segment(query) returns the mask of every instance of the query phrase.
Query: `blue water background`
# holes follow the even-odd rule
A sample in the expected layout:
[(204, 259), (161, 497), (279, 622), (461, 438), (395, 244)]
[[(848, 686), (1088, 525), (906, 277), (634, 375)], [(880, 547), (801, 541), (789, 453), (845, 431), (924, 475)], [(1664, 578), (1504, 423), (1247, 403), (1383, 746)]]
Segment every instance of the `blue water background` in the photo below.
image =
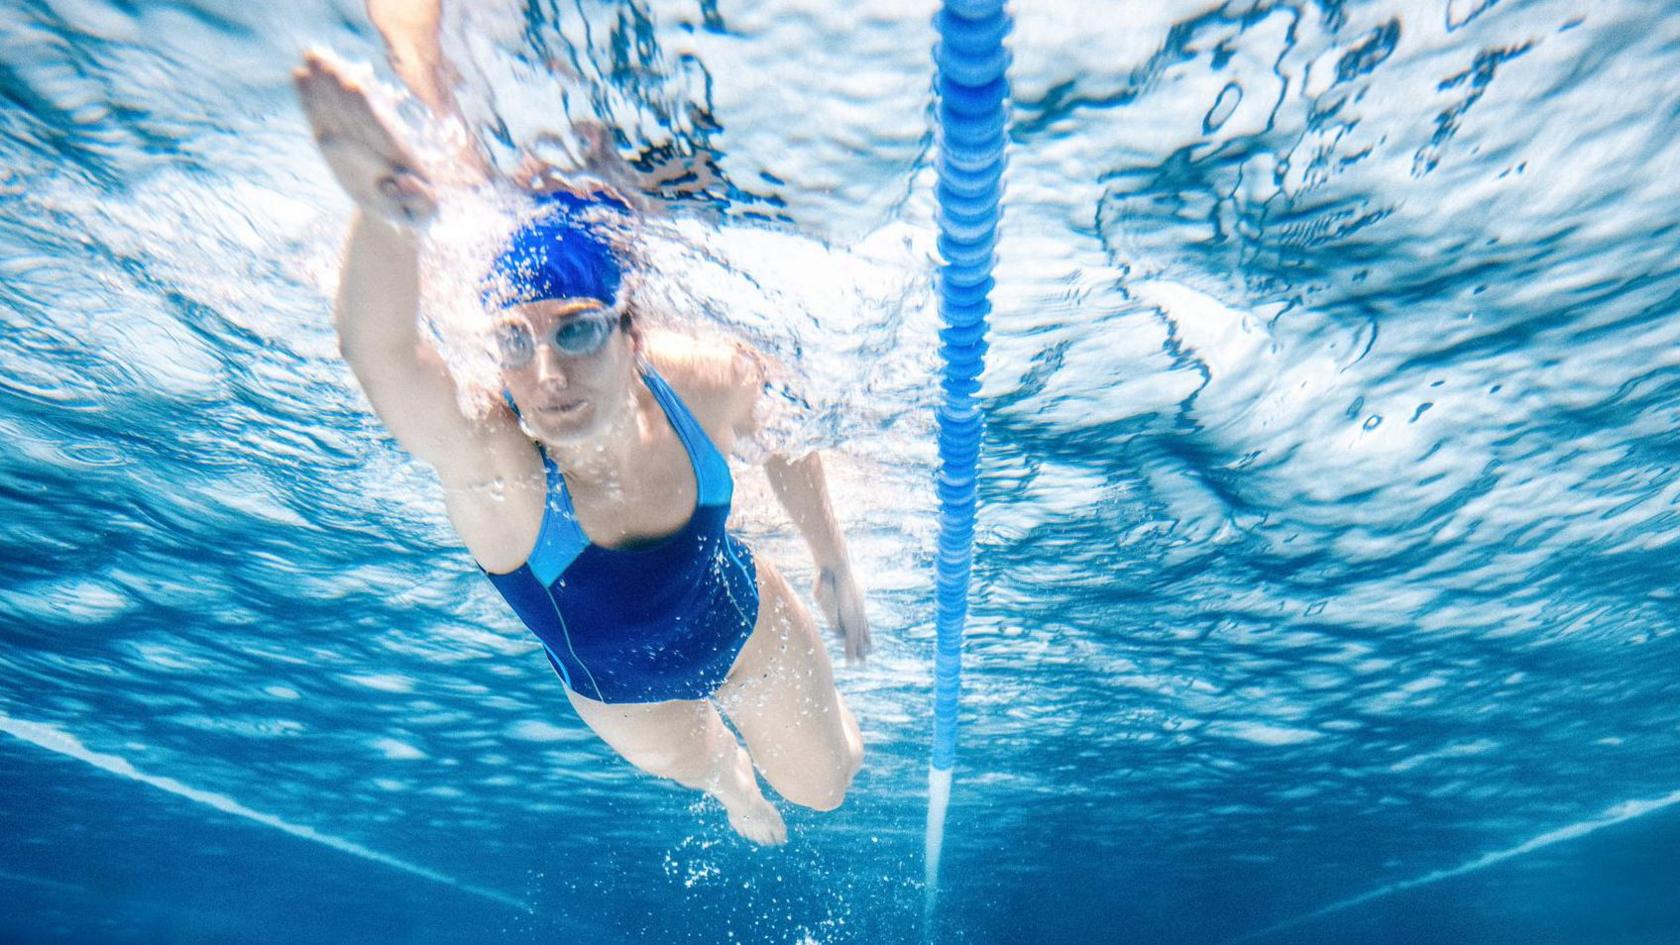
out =
[[(1680, 490), (1680, 19), (1666, 0), (1040, 4), (1017, 8), (1010, 186), (1001, 246), (965, 714), (937, 934), (944, 941), (1665, 943), (1680, 941), (1680, 654), (1675, 597)], [(336, 353), (327, 316), (347, 207), (309, 143), (286, 73), (310, 44), (381, 61), (358, 3), (0, 2), (0, 915), (0, 940), (26, 942), (402, 941), (907, 942), (919, 939), (931, 624), (933, 333), (928, 4), (701, 3), (482, 5), (449, 24), (469, 112), (502, 162), (578, 115), (606, 118), (627, 160), (697, 168), (669, 197), (661, 284), (684, 320), (749, 337), (782, 360), (804, 409), (779, 418), (770, 447), (829, 446), (836, 502), (869, 587), (879, 658), (838, 676), (865, 729), (868, 763), (840, 812), (787, 810), (793, 843), (762, 852), (732, 837), (718, 807), (633, 772), (582, 729), (541, 655), (451, 538), (435, 481), (382, 435)], [(740, 529), (803, 587), (811, 570), (756, 471), (742, 471)]]

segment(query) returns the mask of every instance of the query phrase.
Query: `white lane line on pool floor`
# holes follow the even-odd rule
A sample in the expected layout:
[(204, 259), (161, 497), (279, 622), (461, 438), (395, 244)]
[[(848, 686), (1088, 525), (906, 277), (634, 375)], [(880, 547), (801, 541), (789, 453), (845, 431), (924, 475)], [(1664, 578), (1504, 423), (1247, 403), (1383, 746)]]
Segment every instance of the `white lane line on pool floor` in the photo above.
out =
[(1229, 940), (1233, 943), (1256, 939), (1390, 895), (1471, 873), (1552, 845), (1581, 837), (1611, 826), (1680, 804), (1680, 789), (1661, 797), (1645, 800), (1630, 800), (1611, 806), (1598, 816), (1545, 833), (1512, 847), (1488, 853), (1455, 867), (1438, 870), (1411, 879), (1388, 884), (1359, 895), (1330, 904), (1317, 910)]
[(85, 762), (107, 772), (207, 806), (224, 813), (239, 817), (324, 846), (480, 897), (529, 912), (529, 906), (510, 895), (462, 882), (446, 875), (344, 839), (252, 809), (229, 797), (192, 787), (172, 778), (150, 775), (136, 769), (126, 758), (92, 751), (75, 737), (53, 726), (19, 719), (0, 713), (0, 730), (18, 739), (44, 749)]
[(86, 887), (78, 885), (40, 877), (0, 870), (0, 880), (41, 887), (81, 893), (88, 893)]

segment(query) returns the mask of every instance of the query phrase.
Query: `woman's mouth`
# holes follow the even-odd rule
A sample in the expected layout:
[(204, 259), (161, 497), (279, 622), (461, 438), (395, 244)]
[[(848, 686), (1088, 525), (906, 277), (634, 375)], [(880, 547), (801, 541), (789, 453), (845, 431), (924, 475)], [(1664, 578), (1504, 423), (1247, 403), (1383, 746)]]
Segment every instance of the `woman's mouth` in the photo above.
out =
[(539, 412), (553, 416), (565, 416), (576, 413), (587, 404), (587, 400), (580, 399), (544, 404), (539, 406)]

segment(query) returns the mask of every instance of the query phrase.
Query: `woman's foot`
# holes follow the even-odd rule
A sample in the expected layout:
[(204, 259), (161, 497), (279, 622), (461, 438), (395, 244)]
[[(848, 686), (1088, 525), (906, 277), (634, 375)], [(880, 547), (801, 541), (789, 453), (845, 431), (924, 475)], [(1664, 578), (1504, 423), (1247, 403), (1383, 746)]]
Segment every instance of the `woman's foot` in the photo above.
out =
[(761, 845), (772, 846), (786, 844), (787, 832), (784, 820), (773, 804), (760, 794), (755, 797), (724, 801), (731, 827), (744, 838)]

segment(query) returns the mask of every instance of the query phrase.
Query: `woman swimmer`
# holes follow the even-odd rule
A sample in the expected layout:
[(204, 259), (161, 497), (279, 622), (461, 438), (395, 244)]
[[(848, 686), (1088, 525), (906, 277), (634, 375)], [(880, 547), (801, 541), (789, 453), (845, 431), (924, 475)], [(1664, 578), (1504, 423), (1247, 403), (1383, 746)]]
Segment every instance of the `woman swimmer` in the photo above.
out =
[[(460, 169), (422, 169), (381, 103), (331, 59), (311, 53), (295, 74), (297, 90), (326, 163), (355, 204), (334, 313), (342, 351), (376, 412), (403, 448), (437, 469), (452, 524), (468, 550), (522, 620), (540, 638), (579, 715), (606, 743), (636, 766), (719, 798), (735, 831), (762, 845), (786, 842), (786, 825), (759, 788), (753, 766), (789, 801), (823, 811), (839, 806), (861, 761), (862, 745), (856, 721), (836, 690), (829, 661), (809, 613), (778, 572), (723, 529), (733, 490), (725, 456), (738, 437), (750, 433), (764, 378), (761, 358), (743, 347), (644, 329), (620, 279), (620, 254), (607, 230), (631, 208), (607, 191), (532, 194), (537, 210), (514, 234), (483, 284), (498, 343), (507, 404), (480, 420), (462, 415), (451, 375), (416, 323), (419, 300), (419, 234), (436, 210), (434, 180)], [(863, 657), (871, 645), (862, 595), (830, 507), (820, 460), (813, 453), (797, 460), (774, 455), (766, 464), (770, 484), (812, 550), (818, 573), (816, 596), (853, 660)], [(437, 79), (436, 2), (370, 1), (370, 10), (410, 88), (434, 110), (448, 105)], [(745, 749), (725, 726), (720, 709), (741, 733)]]

